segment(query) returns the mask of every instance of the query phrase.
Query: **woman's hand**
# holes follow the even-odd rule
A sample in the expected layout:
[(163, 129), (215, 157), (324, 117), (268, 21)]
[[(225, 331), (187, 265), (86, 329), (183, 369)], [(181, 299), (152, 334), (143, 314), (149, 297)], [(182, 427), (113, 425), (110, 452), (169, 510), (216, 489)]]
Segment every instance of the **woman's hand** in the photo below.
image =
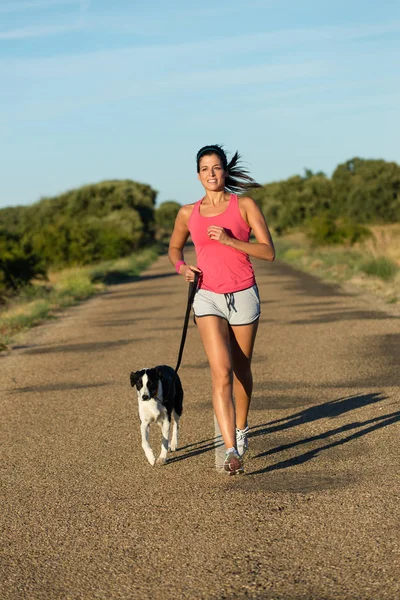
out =
[(229, 245), (231, 238), (223, 227), (217, 226), (209, 226), (207, 230), (208, 236), (212, 239), (221, 243), (225, 245)]
[(186, 281), (191, 282), (195, 281), (194, 280), (194, 272), (202, 273), (201, 272), (201, 270), (195, 266), (189, 265), (182, 265), (180, 269), (179, 270), (180, 274), (184, 277)]

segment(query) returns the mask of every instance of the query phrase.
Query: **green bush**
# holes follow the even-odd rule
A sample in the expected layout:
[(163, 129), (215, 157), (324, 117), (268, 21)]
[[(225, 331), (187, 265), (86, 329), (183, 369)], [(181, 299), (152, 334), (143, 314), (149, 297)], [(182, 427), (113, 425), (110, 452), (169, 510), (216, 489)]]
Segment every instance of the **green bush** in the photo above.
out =
[(68, 266), (88, 264), (104, 260), (111, 260), (128, 255), (139, 248), (154, 243), (155, 227), (154, 212), (156, 193), (150, 186), (127, 180), (115, 180), (84, 186), (53, 198), (45, 198), (32, 206), (11, 208), (0, 210), (0, 227), (10, 232), (26, 246), (30, 245), (35, 255), (40, 257), (43, 266), (60, 268)]
[(334, 202), (331, 207), (334, 215), (343, 217), (347, 217), (360, 223), (388, 223), (400, 221), (400, 166), (393, 162), (387, 162), (383, 160), (367, 160), (356, 157), (338, 166), (331, 177), (334, 187)]
[[(353, 158), (339, 165), (330, 179), (322, 173), (313, 173), (307, 168), (304, 176), (296, 175), (285, 180), (269, 183), (253, 191), (252, 195), (262, 210), (269, 224), (273, 226), (278, 235), (285, 233), (288, 229), (300, 226), (318, 216), (329, 215), (333, 221), (344, 219), (354, 223), (370, 224), (375, 223), (392, 223), (400, 221), (400, 166), (394, 162)], [(335, 238), (338, 232), (331, 230), (326, 233), (330, 239)], [(351, 237), (349, 232), (346, 239)]]
[(383, 280), (388, 281), (394, 279), (399, 270), (398, 266), (394, 262), (389, 259), (385, 257), (381, 257), (377, 258), (371, 259), (361, 264), (360, 270), (370, 276), (377, 277)]
[(44, 277), (45, 273), (42, 263), (38, 256), (32, 249), (31, 245), (27, 243), (21, 243), (17, 236), (0, 232), (0, 298), (10, 291), (16, 292), (22, 287), (28, 284), (33, 278)]
[(306, 250), (302, 248), (289, 248), (283, 252), (280, 256), (283, 260), (290, 262), (296, 262), (302, 258), (306, 255)]
[(361, 242), (374, 237), (372, 232), (368, 228), (353, 221), (349, 219), (342, 219), (338, 221), (338, 227), (343, 233), (345, 243), (352, 245), (356, 243)]
[(306, 221), (327, 212), (332, 203), (333, 191), (331, 182), (323, 173), (304, 177), (298, 176), (291, 177), (287, 180), (268, 184), (255, 191), (252, 195), (265, 215), (268, 223), (272, 225), (279, 236), (289, 229), (300, 226)]
[(174, 201), (165, 201), (156, 209), (155, 216), (155, 221), (157, 229), (157, 238), (161, 239), (166, 236), (170, 236), (173, 230), (176, 217), (182, 205)]
[(372, 236), (370, 230), (349, 220), (335, 221), (330, 215), (322, 215), (315, 217), (308, 222), (306, 230), (306, 234), (314, 247), (317, 246), (340, 244), (354, 245), (355, 243), (360, 242)]

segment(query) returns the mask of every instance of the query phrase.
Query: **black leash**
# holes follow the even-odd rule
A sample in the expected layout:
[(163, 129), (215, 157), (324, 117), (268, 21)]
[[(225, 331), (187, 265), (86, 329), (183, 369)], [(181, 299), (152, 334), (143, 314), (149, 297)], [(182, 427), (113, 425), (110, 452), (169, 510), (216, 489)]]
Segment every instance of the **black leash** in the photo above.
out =
[(188, 296), (187, 305), (184, 323), (182, 334), (181, 342), (179, 351), (177, 364), (175, 368), (175, 373), (177, 373), (180, 366), (184, 348), (190, 315), (191, 309), (198, 285), (199, 276), (199, 272), (194, 272), (194, 281), (189, 284)]

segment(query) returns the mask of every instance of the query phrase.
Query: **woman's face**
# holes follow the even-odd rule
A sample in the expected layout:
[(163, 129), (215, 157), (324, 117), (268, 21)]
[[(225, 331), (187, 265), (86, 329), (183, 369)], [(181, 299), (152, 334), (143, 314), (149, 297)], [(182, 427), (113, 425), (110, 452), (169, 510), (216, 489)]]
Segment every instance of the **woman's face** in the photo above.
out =
[(224, 171), (221, 159), (217, 154), (204, 155), (200, 160), (198, 178), (202, 184), (206, 191), (221, 191), (225, 189), (225, 184), (226, 172)]

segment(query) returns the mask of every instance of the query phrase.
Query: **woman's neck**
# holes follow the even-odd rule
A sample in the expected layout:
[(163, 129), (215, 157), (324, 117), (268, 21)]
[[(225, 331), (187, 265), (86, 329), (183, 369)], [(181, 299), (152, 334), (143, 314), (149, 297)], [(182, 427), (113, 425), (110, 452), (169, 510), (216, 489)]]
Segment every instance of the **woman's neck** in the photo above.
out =
[(207, 204), (211, 204), (215, 206), (222, 202), (226, 201), (227, 200), (227, 196), (226, 192), (223, 190), (221, 191), (207, 191), (203, 199)]

